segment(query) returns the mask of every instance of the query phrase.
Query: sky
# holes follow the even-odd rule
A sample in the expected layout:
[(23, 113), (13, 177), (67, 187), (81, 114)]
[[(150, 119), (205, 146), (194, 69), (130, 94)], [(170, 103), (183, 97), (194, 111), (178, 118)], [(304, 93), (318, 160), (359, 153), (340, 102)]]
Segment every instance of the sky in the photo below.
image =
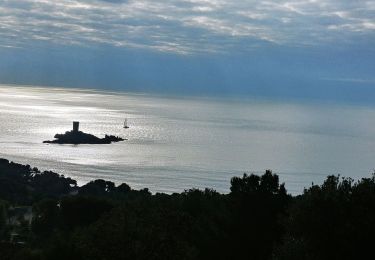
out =
[(253, 96), (287, 99), (300, 98), (371, 103), (375, 93), (375, 1), (357, 0), (217, 0), (62, 0), (0, 0), (0, 83), (53, 86), (80, 87), (186, 95)]

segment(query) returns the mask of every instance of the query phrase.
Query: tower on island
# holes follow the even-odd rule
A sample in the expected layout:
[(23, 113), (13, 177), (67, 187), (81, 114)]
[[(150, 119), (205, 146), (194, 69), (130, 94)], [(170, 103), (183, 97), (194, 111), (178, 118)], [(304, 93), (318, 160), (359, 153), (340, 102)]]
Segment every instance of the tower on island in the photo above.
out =
[(77, 121), (73, 121), (73, 132), (78, 132), (79, 130), (79, 122)]

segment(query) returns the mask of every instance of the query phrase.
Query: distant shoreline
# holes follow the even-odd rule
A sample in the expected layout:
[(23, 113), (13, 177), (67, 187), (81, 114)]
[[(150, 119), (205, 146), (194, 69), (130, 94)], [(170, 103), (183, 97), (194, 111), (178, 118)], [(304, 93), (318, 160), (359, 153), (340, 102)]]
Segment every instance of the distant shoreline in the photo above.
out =
[(250, 102), (272, 104), (273, 102), (289, 104), (300, 104), (313, 106), (317, 104), (323, 106), (340, 106), (338, 107), (346, 106), (353, 107), (351, 106), (360, 107), (374, 107), (373, 103), (364, 103), (345, 101), (324, 100), (320, 99), (298, 97), (288, 98), (284, 98), (272, 96), (242, 95), (228, 95), (197, 94), (193, 95), (178, 93), (163, 93), (152, 91), (144, 91), (128, 90), (116, 88), (107, 89), (78, 86), (41, 85), (8, 83), (0, 83), (0, 89), (6, 87), (12, 87), (20, 89), (27, 89), (44, 90), (44, 89), (64, 92), (65, 91), (81, 93), (97, 93), (105, 95), (127, 95), (145, 97), (150, 96), (148, 97), (182, 100), (192, 100), (214, 102), (218, 101), (232, 103), (246, 103)]

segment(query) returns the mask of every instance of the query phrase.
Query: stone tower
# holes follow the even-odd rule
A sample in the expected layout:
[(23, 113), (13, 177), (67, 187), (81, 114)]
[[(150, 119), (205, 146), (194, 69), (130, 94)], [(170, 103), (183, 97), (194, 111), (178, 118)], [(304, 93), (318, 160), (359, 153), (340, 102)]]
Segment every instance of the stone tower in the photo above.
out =
[(79, 122), (77, 121), (73, 121), (73, 132), (78, 132), (79, 130)]

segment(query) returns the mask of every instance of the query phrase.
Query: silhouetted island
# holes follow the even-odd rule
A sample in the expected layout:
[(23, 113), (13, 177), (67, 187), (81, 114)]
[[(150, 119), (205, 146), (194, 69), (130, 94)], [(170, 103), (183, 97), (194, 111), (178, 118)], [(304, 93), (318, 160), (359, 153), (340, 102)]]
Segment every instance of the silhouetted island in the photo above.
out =
[(120, 137), (112, 135), (105, 135), (105, 137), (104, 138), (100, 138), (91, 134), (85, 133), (81, 131), (79, 131), (79, 122), (73, 122), (73, 130), (65, 132), (65, 134), (57, 134), (54, 136), (55, 140), (51, 140), (43, 141), (43, 143), (47, 143), (68, 144), (109, 144), (113, 142), (117, 142), (127, 140)]

